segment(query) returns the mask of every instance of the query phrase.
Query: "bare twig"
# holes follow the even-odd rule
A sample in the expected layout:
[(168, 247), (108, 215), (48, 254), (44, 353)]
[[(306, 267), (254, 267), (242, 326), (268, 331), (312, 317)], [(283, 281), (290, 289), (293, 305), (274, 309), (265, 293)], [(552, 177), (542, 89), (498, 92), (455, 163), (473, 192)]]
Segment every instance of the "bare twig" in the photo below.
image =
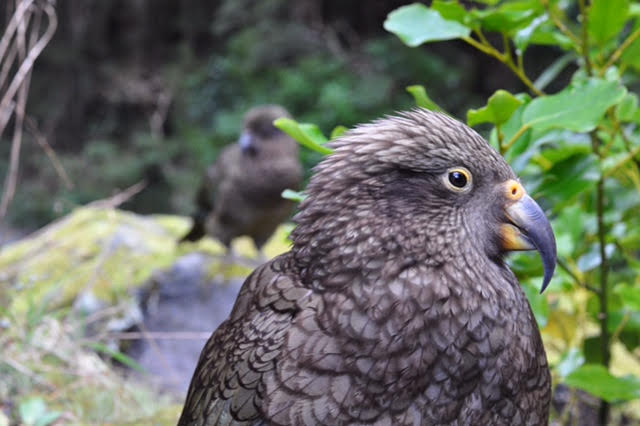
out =
[(23, 17), (33, 2), (33, 0), (24, 0), (19, 3), (14, 14), (8, 24), (3, 36), (0, 40), (0, 58), (4, 58), (6, 51), (10, 44), (10, 42), (16, 31), (20, 23), (23, 22)]
[(26, 116), (25, 120), (27, 128), (36, 141), (44, 151), (51, 162), (58, 175), (63, 182), (66, 188), (70, 190), (74, 188), (74, 184), (69, 177), (55, 152), (48, 142), (43, 134), (39, 130), (37, 124), (33, 118)]
[[(0, 219), (5, 217), (8, 207), (15, 194), (17, 180), (19, 161), (22, 143), (24, 117), (27, 97), (30, 81), (30, 72), (26, 73), (23, 83), (19, 87), (17, 103), (15, 113), (14, 131), (13, 136), (10, 158), (9, 172), (5, 182), (5, 187), (2, 198), (0, 202)], [(29, 21), (25, 20), (19, 22), (16, 43), (18, 55), (21, 62), (25, 60), (26, 52), (26, 27)]]
[(57, 19), (54, 8), (49, 4), (45, 4), (43, 8), (49, 19), (49, 24), (44, 34), (30, 50), (24, 61), (22, 62), (6, 92), (0, 102), (0, 135), (3, 133), (11, 114), (6, 114), (7, 107), (16, 94), (19, 88), (24, 81), (27, 75), (32, 68), (36, 58), (37, 58), (53, 36), (57, 27)]
[(127, 201), (140, 192), (147, 186), (147, 182), (143, 180), (131, 186), (123, 191), (118, 193), (111, 197), (104, 199), (91, 202), (87, 206), (91, 207), (104, 208), (113, 208), (118, 206), (122, 204)]
[[(35, 60), (52, 38), (57, 26), (57, 19), (54, 8), (50, 2), (41, 2), (41, 9), (31, 10), (34, 0), (24, 0), (17, 2), (16, 9), (0, 42), (0, 61), (5, 61), (0, 72), (0, 87), (4, 84), (17, 56), (20, 65), (0, 102), (0, 136), (2, 135), (11, 116), (15, 112), (14, 128), (9, 165), (9, 169), (5, 178), (4, 189), (0, 203), (0, 220), (5, 217), (9, 206), (15, 194), (18, 176), (18, 171), (22, 142), (26, 103), (30, 84), (31, 71)], [(40, 36), (41, 15), (43, 11), (48, 16), (48, 26), (43, 35)], [(35, 16), (28, 42), (26, 35), (32, 16)], [(11, 49), (7, 57), (5, 53), (11, 44)]]

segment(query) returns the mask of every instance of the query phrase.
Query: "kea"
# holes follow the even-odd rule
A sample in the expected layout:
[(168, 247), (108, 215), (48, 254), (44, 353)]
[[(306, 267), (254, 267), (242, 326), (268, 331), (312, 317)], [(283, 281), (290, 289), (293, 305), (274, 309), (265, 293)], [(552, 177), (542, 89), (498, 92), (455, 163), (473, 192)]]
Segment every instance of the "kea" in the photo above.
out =
[(206, 344), (195, 369), (179, 424), (190, 425), (547, 425), (551, 395), (551, 378), (539, 329), (524, 292), (504, 259), (506, 251), (538, 249), (545, 269), (542, 290), (547, 286), (555, 269), (556, 249), (554, 234), (542, 210), (528, 194), (504, 159), (479, 134), (448, 116), (420, 109), (359, 126), (332, 142), (333, 152), (317, 166), (307, 189), (308, 196), (300, 205), (290, 251), (257, 268), (245, 281), (229, 318), (216, 330)]
[(181, 240), (196, 241), (208, 233), (229, 248), (233, 238), (245, 235), (251, 237), (258, 249), (262, 247), (280, 224), (290, 216), (295, 207), (292, 201), (282, 198), (281, 194), (286, 189), (298, 189), (302, 183), (303, 174), (297, 142), (273, 125), (275, 119), (291, 116), (283, 107), (276, 105), (264, 105), (249, 110), (245, 117), (243, 131), (237, 143), (225, 148), (214, 163), (209, 168), (197, 196), (198, 211), (193, 217), (193, 227)]

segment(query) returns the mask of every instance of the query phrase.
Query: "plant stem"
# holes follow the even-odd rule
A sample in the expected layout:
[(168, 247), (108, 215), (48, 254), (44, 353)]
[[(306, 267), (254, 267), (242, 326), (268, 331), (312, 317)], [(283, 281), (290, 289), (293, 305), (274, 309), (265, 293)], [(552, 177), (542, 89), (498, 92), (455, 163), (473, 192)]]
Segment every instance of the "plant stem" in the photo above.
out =
[(481, 41), (478, 41), (473, 38), (468, 36), (461, 39), (484, 53), (497, 59), (511, 69), (516, 75), (527, 87), (531, 92), (538, 96), (544, 96), (545, 94), (535, 86), (527, 76), (522, 67), (518, 67), (510, 56), (502, 53), (489, 43), (482, 32), (478, 31), (476, 33)]
[(549, 4), (549, 0), (542, 0), (543, 4), (548, 14), (551, 18), (556, 27), (571, 40), (575, 46), (581, 46), (581, 41), (564, 23), (557, 15), (553, 13)]
[(589, 76), (593, 76), (593, 72), (591, 60), (589, 56), (589, 50), (588, 27), (588, 13), (587, 9), (586, 0), (579, 0), (580, 13), (582, 18), (582, 31), (581, 52), (584, 62), (587, 73)]
[(603, 68), (601, 69), (599, 74), (601, 77), (605, 74), (607, 69), (613, 65), (620, 57), (624, 52), (634, 41), (640, 37), (640, 28), (638, 28), (628, 37), (610, 57)]
[(559, 266), (573, 279), (575, 283), (584, 288), (595, 293), (599, 293), (598, 289), (593, 287), (587, 283), (583, 282), (577, 275), (562, 258), (558, 257), (557, 262), (558, 266)]
[[(630, 160), (634, 162), (639, 168), (640, 165), (635, 157), (640, 153), (640, 145), (628, 151), (630, 152), (621, 159), (613, 166), (608, 168), (607, 170), (603, 171), (603, 178), (608, 177), (616, 171), (622, 166)], [(626, 148), (629, 149), (629, 147)]]
[(530, 129), (530, 125), (526, 125), (522, 126), (514, 135), (504, 146), (504, 148), (505, 152), (509, 150), (515, 143), (526, 131)]
[[(606, 231), (604, 221), (604, 184), (605, 176), (601, 175), (597, 185), (597, 218), (599, 247), (601, 259), (600, 270), (600, 287), (599, 291), (600, 305), (600, 311), (599, 316), (600, 322), (601, 348), (602, 364), (608, 369), (610, 362), (610, 336), (608, 328), (608, 291), (607, 287), (608, 269), (608, 262), (605, 249), (606, 239)], [(608, 424), (609, 412), (609, 405), (604, 399), (601, 402), (599, 413), (600, 424), (604, 425)]]
[(501, 130), (500, 125), (496, 124), (496, 130), (498, 143), (499, 149), (500, 154), (503, 155), (505, 154), (506, 150), (503, 143), (504, 141), (504, 135), (502, 131)]
[[(604, 220), (604, 213), (605, 195), (604, 186), (607, 175), (602, 170), (597, 185), (596, 194), (597, 228), (600, 255), (601, 259), (600, 266), (600, 287), (598, 293), (600, 305), (599, 319), (600, 321), (600, 335), (602, 364), (608, 369), (609, 367), (611, 355), (610, 349), (611, 339), (608, 327), (608, 290), (607, 286), (608, 270), (608, 260), (606, 256), (606, 230)], [(589, 54), (588, 19), (588, 9), (587, 0), (579, 0), (580, 13), (582, 20), (582, 43), (581, 50), (587, 75), (594, 76), (593, 68)], [(593, 151), (599, 158), (600, 165), (602, 165), (604, 159), (600, 141), (595, 130), (589, 133), (591, 139)], [(601, 400), (599, 411), (599, 420), (602, 425), (608, 425), (610, 407), (607, 401)]]

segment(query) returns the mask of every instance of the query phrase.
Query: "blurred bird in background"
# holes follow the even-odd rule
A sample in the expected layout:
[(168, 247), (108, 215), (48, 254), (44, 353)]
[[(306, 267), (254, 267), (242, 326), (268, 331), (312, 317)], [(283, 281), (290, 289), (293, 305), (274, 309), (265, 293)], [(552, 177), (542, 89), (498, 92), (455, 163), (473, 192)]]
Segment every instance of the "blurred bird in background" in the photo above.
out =
[(245, 235), (251, 237), (258, 249), (262, 247), (280, 223), (287, 219), (294, 209), (294, 203), (281, 197), (284, 189), (299, 189), (303, 176), (303, 170), (299, 158), (298, 143), (273, 125), (274, 120), (283, 117), (291, 117), (285, 108), (277, 105), (265, 105), (253, 108), (245, 115), (243, 131), (237, 142), (223, 150), (215, 163), (209, 167), (197, 196), (197, 211), (193, 216), (193, 227), (180, 241), (195, 241), (207, 234), (217, 239), (228, 248), (234, 238)]
[(191, 383), (179, 425), (526, 425), (547, 426), (551, 396), (551, 378), (539, 329), (523, 289), (503, 259), (508, 250), (539, 250), (545, 270), (543, 291), (555, 270), (556, 250), (554, 234), (542, 210), (528, 194), (504, 159), (476, 132), (450, 117), (420, 109), (355, 128), (331, 144), (335, 150), (317, 166), (295, 220), (292, 250), (259, 267), (245, 282), (230, 316), (214, 333), (203, 349)]

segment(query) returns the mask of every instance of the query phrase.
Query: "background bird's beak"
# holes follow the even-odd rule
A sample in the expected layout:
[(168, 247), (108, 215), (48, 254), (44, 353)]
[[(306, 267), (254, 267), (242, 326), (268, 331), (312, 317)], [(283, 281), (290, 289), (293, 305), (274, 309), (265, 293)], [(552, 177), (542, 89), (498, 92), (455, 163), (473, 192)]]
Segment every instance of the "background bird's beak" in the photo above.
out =
[(509, 201), (505, 211), (509, 223), (502, 224), (501, 231), (503, 246), (504, 250), (539, 250), (544, 266), (544, 277), (541, 292), (545, 290), (549, 283), (554, 272), (556, 264), (556, 243), (554, 234), (550, 224), (539, 205), (529, 196), (521, 185), (516, 180), (511, 180), (506, 183), (506, 191)]
[(246, 131), (241, 134), (241, 135), (238, 141), (241, 147), (241, 150), (245, 153), (254, 153), (256, 151), (252, 135), (248, 132)]

